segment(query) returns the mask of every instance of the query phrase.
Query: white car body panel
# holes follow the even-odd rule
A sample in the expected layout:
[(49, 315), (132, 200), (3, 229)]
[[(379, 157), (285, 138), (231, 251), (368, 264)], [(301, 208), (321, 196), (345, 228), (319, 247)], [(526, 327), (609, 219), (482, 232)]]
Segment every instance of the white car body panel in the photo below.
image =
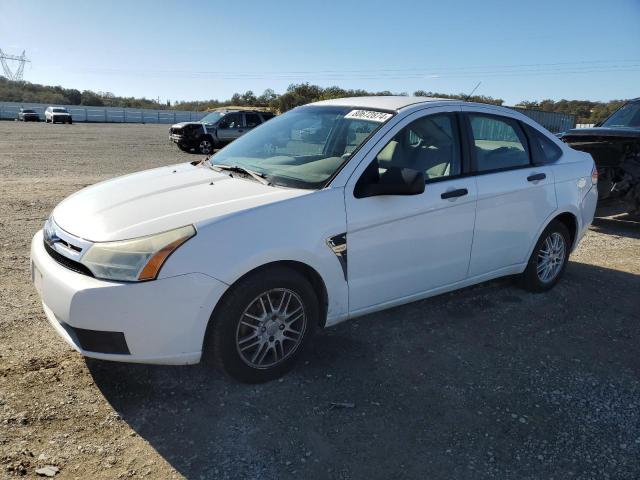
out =
[[(49, 321), (71, 346), (85, 355), (106, 360), (122, 360), (145, 363), (178, 364), (197, 363), (200, 359), (204, 335), (211, 312), (210, 305), (217, 302), (228, 286), (201, 273), (184, 275), (148, 282), (130, 284), (117, 282), (107, 282), (76, 273), (58, 264), (44, 249), (42, 230), (34, 236), (31, 248), (32, 276)], [(109, 354), (82, 351), (76, 340), (62, 325), (94, 330), (124, 331), (131, 355)]]
[[(349, 267), (349, 301), (351, 313), (355, 315), (359, 312), (395, 299), (461, 281), (466, 278), (473, 236), (477, 193), (475, 179), (471, 177), (447, 180), (427, 184), (423, 194), (410, 196), (384, 196), (355, 199), (353, 192), (355, 185), (363, 170), (376, 157), (380, 146), (384, 146), (405, 126), (422, 116), (423, 112), (415, 112), (397, 123), (377, 143), (377, 147), (370, 150), (345, 189)], [(463, 197), (444, 199), (440, 198), (441, 193), (465, 187), (470, 192)], [(429, 113), (459, 112), (459, 106), (452, 105), (432, 108)]]
[[(514, 265), (523, 265), (529, 260), (529, 246), (537, 232), (538, 226), (557, 208), (552, 169), (548, 166), (540, 166), (479, 175), (476, 178), (478, 191), (476, 220), (469, 272), (471, 277)], [(527, 181), (527, 176), (544, 172), (546, 179), (532, 183)]]
[(59, 226), (66, 231), (90, 241), (110, 241), (140, 237), (227, 215), (267, 203), (310, 193), (306, 190), (270, 188), (257, 182), (231, 178), (228, 174), (217, 172), (207, 167), (195, 167), (188, 163), (144, 171), (99, 183), (82, 190), (62, 201), (54, 210), (52, 214)]
[[(362, 97), (324, 101), (317, 105), (334, 105), (395, 111), (395, 116), (380, 128), (355, 153), (325, 188), (316, 191), (268, 186), (247, 178), (234, 178), (201, 165), (183, 164), (132, 174), (89, 187), (67, 198), (54, 209), (52, 216), (58, 227), (83, 244), (78, 259), (92, 243), (141, 237), (192, 224), (198, 232), (168, 258), (156, 280), (142, 283), (109, 282), (79, 274), (60, 265), (45, 250), (41, 231), (33, 239), (31, 254), (36, 286), (50, 322), (66, 341), (85, 355), (112, 360), (181, 364), (199, 361), (206, 328), (215, 306), (230, 287), (246, 274), (273, 262), (290, 262), (316, 273), (326, 290), (326, 327), (350, 318), (499, 277), (522, 272), (543, 229), (560, 214), (570, 213), (576, 221), (574, 249), (593, 218), (598, 193), (590, 178), (593, 162), (588, 155), (572, 150), (522, 114), (507, 109), (447, 100), (406, 97)], [(480, 175), (475, 174), (427, 183), (424, 194), (412, 196), (385, 196), (356, 199), (353, 194), (355, 184), (368, 163), (398, 130), (420, 116), (445, 111), (469, 111), (484, 111), (514, 118), (539, 130), (561, 148), (564, 156), (555, 163)], [(65, 327), (124, 332), (132, 354), (124, 355), (83, 351)], [(326, 240), (346, 232), (348, 257), (346, 272)], [(467, 188), (468, 195), (444, 200), (439, 196), (449, 189)], [(546, 173), (544, 181), (532, 183), (526, 180), (531, 173)]]

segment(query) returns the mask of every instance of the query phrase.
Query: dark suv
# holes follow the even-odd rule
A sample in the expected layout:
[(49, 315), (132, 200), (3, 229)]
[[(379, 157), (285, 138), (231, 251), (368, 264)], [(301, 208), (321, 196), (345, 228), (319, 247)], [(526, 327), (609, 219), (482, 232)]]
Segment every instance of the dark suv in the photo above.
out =
[(211, 154), (215, 149), (231, 142), (253, 128), (274, 117), (273, 113), (269, 112), (250, 110), (225, 110), (211, 112), (197, 122), (183, 122), (172, 125), (170, 129), (170, 140), (177, 144), (180, 149), (186, 152), (192, 152), (202, 154)]
[(32, 109), (28, 109), (20, 108), (18, 115), (18, 120), (23, 122), (32, 121), (38, 122), (40, 121), (40, 117), (38, 113), (34, 110)]

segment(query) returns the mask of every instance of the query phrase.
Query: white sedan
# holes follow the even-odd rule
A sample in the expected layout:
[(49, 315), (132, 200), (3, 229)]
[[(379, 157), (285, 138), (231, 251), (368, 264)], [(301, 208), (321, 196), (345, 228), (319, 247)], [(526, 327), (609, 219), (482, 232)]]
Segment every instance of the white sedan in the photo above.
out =
[(526, 116), (507, 108), (447, 100), (398, 96), (348, 98), (319, 102), (294, 109), (258, 127), (203, 162), (181, 164), (133, 174), (88, 187), (61, 202), (31, 243), (32, 277), (50, 323), (69, 344), (84, 355), (107, 360), (167, 364), (191, 364), (207, 357), (240, 382), (262, 382), (278, 376), (290, 368), (316, 330), (351, 318), (507, 275), (519, 275), (522, 286), (538, 293), (549, 289), (560, 279), (570, 255), (592, 220), (597, 199), (597, 174), (591, 156), (571, 149)]

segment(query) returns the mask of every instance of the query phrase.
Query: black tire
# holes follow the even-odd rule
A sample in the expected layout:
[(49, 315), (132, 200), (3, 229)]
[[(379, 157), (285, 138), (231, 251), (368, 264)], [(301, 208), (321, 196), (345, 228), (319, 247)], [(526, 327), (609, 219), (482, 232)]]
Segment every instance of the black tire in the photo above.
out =
[(206, 155), (209, 155), (213, 153), (215, 148), (215, 142), (210, 136), (204, 135), (198, 140), (198, 144), (196, 147), (197, 154), (198, 153)]
[[(536, 244), (524, 272), (520, 275), (519, 282), (520, 286), (525, 289), (532, 292), (542, 292), (550, 290), (559, 280), (565, 271), (569, 256), (571, 247), (571, 240), (570, 234), (566, 226), (558, 220), (553, 220), (546, 228), (541, 235)], [(543, 280), (544, 275), (539, 274), (538, 269), (541, 268), (542, 257), (548, 249), (546, 243), (548, 238), (552, 242), (554, 238), (562, 241), (563, 255), (561, 261), (555, 254), (552, 263), (558, 266), (553, 268), (553, 275), (549, 278)], [(558, 233), (561, 237), (555, 237)]]
[(68, 122), (69, 125), (73, 124), (72, 123), (72, 119), (69, 119)]
[[(284, 267), (274, 267), (259, 271), (240, 280), (223, 298), (212, 314), (205, 339), (204, 352), (204, 362), (220, 367), (225, 374), (238, 381), (245, 383), (262, 383), (278, 378), (291, 369), (305, 347), (310, 341), (319, 323), (320, 309), (317, 295), (308, 280), (297, 271)], [(246, 317), (245, 312), (257, 313), (261, 310), (250, 310), (267, 292), (271, 292), (271, 302), (292, 317), (298, 303), (302, 308), (304, 324), (299, 320), (295, 328), (300, 328), (301, 334), (295, 341), (289, 340), (295, 345), (282, 341), (274, 340), (274, 335), (289, 335), (283, 326), (278, 327), (276, 320), (270, 319), (267, 308), (263, 308), (264, 315), (267, 320), (263, 323), (264, 318)], [(265, 358), (265, 366), (259, 368), (249, 364), (251, 355), (261, 356), (264, 348), (269, 352)], [(288, 294), (290, 301), (295, 301), (289, 309), (290, 302), (283, 308), (281, 301)], [(255, 342), (260, 344), (254, 348), (246, 349)], [(282, 356), (281, 361), (274, 360), (281, 352)], [(273, 365), (266, 365), (267, 360), (273, 360)], [(281, 290), (283, 297), (277, 297)], [(245, 354), (239, 353), (244, 348)], [(256, 355), (256, 349), (260, 349)]]

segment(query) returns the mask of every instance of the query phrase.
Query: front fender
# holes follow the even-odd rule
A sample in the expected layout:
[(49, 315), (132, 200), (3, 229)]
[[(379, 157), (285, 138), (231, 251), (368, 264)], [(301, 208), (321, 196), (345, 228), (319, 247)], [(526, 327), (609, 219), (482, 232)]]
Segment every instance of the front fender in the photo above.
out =
[(196, 272), (208, 275), (230, 286), (246, 274), (266, 264), (282, 261), (295, 261), (309, 266), (319, 274), (326, 286), (328, 298), (327, 326), (345, 318), (348, 311), (348, 286), (339, 260), (327, 244), (327, 238), (346, 232), (346, 218), (342, 189), (325, 189), (285, 200), (258, 206), (217, 219), (212, 219), (196, 225), (198, 233), (170, 257), (161, 272), (160, 277)]

